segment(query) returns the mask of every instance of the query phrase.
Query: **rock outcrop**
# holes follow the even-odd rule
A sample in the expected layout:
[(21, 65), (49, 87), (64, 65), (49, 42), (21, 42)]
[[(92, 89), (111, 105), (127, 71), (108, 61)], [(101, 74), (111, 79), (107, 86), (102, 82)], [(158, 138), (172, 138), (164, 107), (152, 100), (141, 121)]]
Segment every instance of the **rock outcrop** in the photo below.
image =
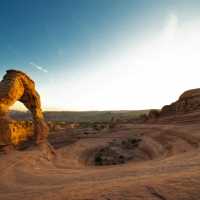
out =
[(12, 137), (11, 138), (13, 146), (18, 150), (25, 149), (30, 146), (32, 142), (31, 139), (33, 135), (34, 129), (34, 125), (33, 121), (19, 121), (11, 120), (13, 121), (9, 121), (9, 124), (12, 134), (11, 133)]
[(55, 132), (66, 131), (68, 126), (67, 125), (63, 126), (59, 124), (54, 124), (50, 130), (50, 132)]
[(151, 123), (150, 124), (155, 122), (156, 120), (160, 118), (160, 111), (155, 109), (151, 109), (153, 110), (150, 110), (149, 115), (147, 122), (147, 123)]
[(176, 112), (178, 115), (186, 113), (197, 110), (200, 110), (200, 89), (199, 88), (195, 89), (189, 90), (180, 95), (178, 102), (177, 100)]
[(169, 105), (166, 105), (162, 107), (160, 114), (161, 117), (164, 117), (176, 115), (176, 110), (177, 102), (174, 102)]
[(46, 138), (49, 132), (47, 125), (45, 124), (41, 108), (40, 96), (35, 89), (35, 85), (33, 81), (23, 72), (16, 70), (7, 70), (7, 72), (3, 79), (0, 83), (0, 152), (7, 152), (13, 149), (12, 134), (13, 130), (10, 124), (12, 124), (9, 116), (8, 115), (8, 111), (9, 107), (13, 105), (17, 101), (22, 102), (31, 112), (33, 116), (34, 126), (34, 131), (32, 139), (34, 144), (43, 143), (41, 142), (46, 142)]
[(137, 121), (138, 124), (143, 124), (147, 122), (148, 118), (149, 117), (145, 114), (141, 114), (138, 120)]
[(180, 96), (178, 100), (177, 101), (170, 104), (162, 107), (161, 111), (155, 110), (150, 110), (150, 111), (147, 122), (145, 116), (141, 115), (137, 123), (145, 123), (152, 124), (150, 123), (165, 124), (169, 123), (178, 124), (199, 123), (200, 121), (200, 88), (196, 88), (198, 89), (194, 89), (186, 91), (182, 94)]
[(110, 128), (114, 128), (117, 127), (116, 119), (113, 117), (109, 123), (108, 127)]

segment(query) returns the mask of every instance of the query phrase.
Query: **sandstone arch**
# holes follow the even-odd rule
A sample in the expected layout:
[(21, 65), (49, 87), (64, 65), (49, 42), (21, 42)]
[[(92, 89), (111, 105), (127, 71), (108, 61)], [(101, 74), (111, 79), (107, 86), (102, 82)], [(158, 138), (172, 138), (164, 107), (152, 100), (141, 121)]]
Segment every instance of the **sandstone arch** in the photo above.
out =
[(5, 75), (0, 83), (0, 151), (8, 151), (9, 149), (13, 149), (11, 137), (12, 131), (9, 124), (10, 119), (8, 115), (8, 111), (9, 107), (13, 105), (17, 101), (22, 102), (31, 112), (33, 116), (34, 123), (33, 144), (37, 144), (41, 142), (46, 142), (46, 138), (49, 132), (47, 125), (45, 124), (41, 108), (40, 96), (35, 89), (35, 85), (34, 81), (29, 78), (25, 73), (17, 70), (7, 70)]

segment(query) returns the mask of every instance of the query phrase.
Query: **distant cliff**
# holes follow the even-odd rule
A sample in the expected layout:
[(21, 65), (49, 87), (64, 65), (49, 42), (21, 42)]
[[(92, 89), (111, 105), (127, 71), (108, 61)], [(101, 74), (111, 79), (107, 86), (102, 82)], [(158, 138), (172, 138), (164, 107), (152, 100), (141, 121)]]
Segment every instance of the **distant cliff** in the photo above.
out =
[(196, 88), (198, 89), (193, 89), (186, 91), (180, 95), (180, 96), (178, 100), (168, 105), (163, 106), (161, 110), (154, 110), (156, 109), (150, 110), (150, 111), (148, 116), (144, 116), (144, 114), (140, 115), (139, 120), (138, 118), (138, 123), (142, 123), (153, 124), (153, 123), (160, 124), (165, 124), (169, 123), (178, 124), (199, 123), (200, 123), (200, 88)]
[[(109, 121), (114, 116), (117, 121), (120, 120), (132, 120), (132, 121), (138, 118), (143, 113), (148, 114), (150, 110), (145, 110), (131, 111), (127, 110), (129, 111), (84, 111), (80, 112), (60, 111), (47, 111), (43, 112), (43, 114), (45, 121), (59, 122), (63, 121), (69, 123), (76, 121), (79, 122), (84, 122), (89, 121), (93, 122), (100, 121)], [(26, 112), (14, 110), (9, 110), (9, 116), (14, 119), (17, 120), (22, 120), (27, 121), (32, 120), (32, 114), (28, 111)]]

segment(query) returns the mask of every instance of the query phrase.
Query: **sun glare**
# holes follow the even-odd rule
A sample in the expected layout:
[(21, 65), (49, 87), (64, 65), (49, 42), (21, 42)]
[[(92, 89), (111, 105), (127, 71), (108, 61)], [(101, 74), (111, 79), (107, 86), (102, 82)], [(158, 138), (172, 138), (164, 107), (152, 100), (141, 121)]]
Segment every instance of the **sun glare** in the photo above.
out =
[[(175, 14), (170, 14), (163, 25), (163, 29), (151, 35), (143, 42), (142, 38), (137, 48), (133, 45), (135, 41), (135, 36), (131, 40), (118, 47), (118, 49), (113, 50), (111, 57), (107, 56), (105, 60), (100, 60), (95, 64), (93, 63), (88, 69), (95, 67), (100, 69), (80, 78), (69, 77), (70, 82), (61, 82), (59, 87), (49, 88), (49, 94), (45, 94), (45, 88), (44, 92), (40, 92), (42, 101), (43, 110), (47, 110), (50, 108), (58, 110), (135, 110), (151, 108), (160, 108), (165, 105), (177, 100), (180, 94), (186, 90), (199, 87), (200, 82), (198, 76), (198, 68), (200, 64), (200, 59), (198, 53), (200, 49), (200, 20), (192, 21), (181, 21)], [(25, 109), (20, 103), (17, 103), (11, 108), (16, 109)], [(51, 80), (52, 84), (56, 84), (52, 78)], [(124, 48), (127, 51), (123, 52)], [(101, 69), (100, 66), (105, 66)]]

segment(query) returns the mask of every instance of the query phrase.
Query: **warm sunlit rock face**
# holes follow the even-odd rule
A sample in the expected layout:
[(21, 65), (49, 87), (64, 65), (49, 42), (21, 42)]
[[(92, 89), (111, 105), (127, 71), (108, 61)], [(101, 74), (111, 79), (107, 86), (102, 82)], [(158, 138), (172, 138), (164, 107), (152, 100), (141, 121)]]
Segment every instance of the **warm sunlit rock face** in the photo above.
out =
[(34, 124), (33, 121), (21, 121), (11, 120), (13, 121), (9, 121), (9, 126), (11, 130), (11, 132), (12, 138), (11, 136), (12, 143), (17, 150), (21, 150), (25, 149), (30, 146), (32, 142), (31, 139), (33, 135), (34, 128)]
[(40, 96), (35, 89), (35, 85), (33, 81), (24, 73), (20, 71), (14, 70), (7, 70), (7, 72), (3, 79), (0, 83), (0, 150), (6, 152), (12, 149), (12, 144), (13, 144), (12, 140), (12, 136), (13, 130), (10, 124), (10, 119), (7, 113), (10, 106), (11, 106), (17, 101), (22, 102), (31, 112), (33, 116), (34, 124), (34, 131), (32, 139), (35, 144), (42, 141), (42, 140), (46, 141), (45, 140), (48, 134), (49, 130), (46, 124), (45, 124), (41, 108)]

